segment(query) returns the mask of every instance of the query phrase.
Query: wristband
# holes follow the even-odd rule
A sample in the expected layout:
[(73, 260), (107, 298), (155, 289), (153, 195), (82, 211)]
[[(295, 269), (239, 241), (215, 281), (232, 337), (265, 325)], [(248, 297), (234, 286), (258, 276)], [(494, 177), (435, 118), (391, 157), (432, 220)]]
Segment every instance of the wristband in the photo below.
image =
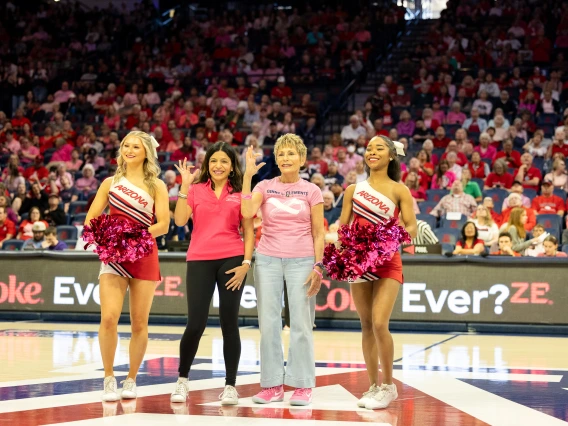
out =
[(178, 193), (178, 198), (187, 199), (187, 194)]
[(251, 265), (251, 260), (243, 260), (241, 265), (247, 264), (249, 267), (250, 269)]
[(241, 193), (241, 199), (244, 200), (251, 200), (252, 198), (252, 193), (250, 194), (245, 195)]
[(323, 274), (314, 267), (313, 271), (315, 271), (320, 277), (320, 279), (323, 279)]

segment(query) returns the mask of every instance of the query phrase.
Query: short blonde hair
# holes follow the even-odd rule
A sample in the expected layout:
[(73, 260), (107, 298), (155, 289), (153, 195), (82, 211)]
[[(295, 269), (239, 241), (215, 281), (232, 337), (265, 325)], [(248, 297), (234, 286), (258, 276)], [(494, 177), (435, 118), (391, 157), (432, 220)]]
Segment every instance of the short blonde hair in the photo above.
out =
[(277, 156), (279, 151), (284, 148), (294, 148), (303, 159), (307, 156), (307, 148), (304, 143), (302, 139), (297, 135), (292, 133), (287, 133), (278, 138), (274, 146), (274, 153), (275, 157)]

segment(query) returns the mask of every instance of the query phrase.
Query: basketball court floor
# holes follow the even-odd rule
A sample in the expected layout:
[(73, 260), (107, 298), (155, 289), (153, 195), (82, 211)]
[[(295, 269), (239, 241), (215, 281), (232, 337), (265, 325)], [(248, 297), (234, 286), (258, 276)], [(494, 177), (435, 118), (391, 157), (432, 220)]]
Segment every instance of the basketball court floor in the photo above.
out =
[[(439, 426), (522, 425), (541, 426), (566, 425), (568, 420), (568, 338), (463, 334), (395, 334), (395, 377), (400, 397), (388, 409), (372, 411), (358, 408), (355, 402), (369, 386), (363, 363), (359, 332), (315, 330), (317, 378), (313, 404), (307, 407), (290, 407), (286, 401), (263, 406), (252, 403), (251, 398), (259, 389), (259, 330), (253, 327), (241, 329), (242, 354), (237, 387), (240, 397), (239, 406), (221, 407), (218, 398), (225, 382), (220, 328), (207, 328), (192, 369), (190, 395), (186, 404), (170, 404), (169, 397), (177, 377), (178, 347), (183, 328), (175, 326), (151, 326), (147, 354), (137, 381), (139, 397), (135, 400), (113, 403), (101, 403), (102, 368), (97, 339), (97, 324), (24, 322), (0, 323), (0, 425), (138, 425), (189, 425), (276, 426), (297, 425), (330, 426), (363, 423), (398, 426)], [(128, 326), (121, 326), (115, 369), (118, 381), (124, 380), (127, 373), (129, 335)], [(283, 332), (284, 345), (287, 350), (288, 333)]]

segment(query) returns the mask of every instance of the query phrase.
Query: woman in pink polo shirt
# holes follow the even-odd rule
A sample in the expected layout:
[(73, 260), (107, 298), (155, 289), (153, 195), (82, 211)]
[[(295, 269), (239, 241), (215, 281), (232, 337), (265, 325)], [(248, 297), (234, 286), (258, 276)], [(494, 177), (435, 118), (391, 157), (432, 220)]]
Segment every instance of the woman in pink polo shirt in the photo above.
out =
[[(284, 400), (284, 384), (297, 388), (290, 399), (290, 405), (307, 405), (311, 403), (312, 389), (315, 385), (315, 363), (312, 331), (315, 314), (315, 296), (320, 290), (323, 269), (322, 260), (324, 248), (324, 224), (323, 197), (319, 187), (300, 178), (299, 172), (306, 159), (307, 149), (301, 138), (293, 134), (285, 134), (278, 139), (274, 147), (274, 154), (282, 176), (260, 182), (251, 193), (251, 178), (265, 163), (256, 164), (256, 155), (250, 146), (247, 153), (246, 170), (243, 183), (242, 215), (246, 218), (253, 218), (257, 211), (261, 209), (263, 221), (262, 235), (256, 251), (254, 276), (257, 294), (259, 323), (261, 335), (261, 391), (252, 398), (254, 402), (263, 404)], [(289, 352), (285, 369), (281, 337), (282, 324), (281, 317), (283, 286), (285, 279), (291, 318)]]
[[(186, 160), (180, 161), (176, 167), (181, 174), (182, 180), (174, 215), (176, 226), (185, 226), (191, 216), (194, 227), (187, 255), (187, 285), (188, 322), (180, 344), (179, 378), (171, 398), (172, 402), (185, 403), (189, 389), (188, 376), (207, 322), (210, 304), (217, 284), (220, 302), (219, 312), (224, 346), (223, 350), (226, 369), (225, 389), (220, 397), (222, 405), (235, 405), (239, 402), (235, 384), (241, 350), (238, 318), (241, 296), (247, 272), (250, 268), (254, 245), (253, 219), (243, 219), (241, 212), (241, 202), (242, 174), (236, 152), (228, 143), (218, 142), (209, 148), (200, 169), (193, 173)], [(239, 231), (242, 224), (244, 232), (244, 244)]]

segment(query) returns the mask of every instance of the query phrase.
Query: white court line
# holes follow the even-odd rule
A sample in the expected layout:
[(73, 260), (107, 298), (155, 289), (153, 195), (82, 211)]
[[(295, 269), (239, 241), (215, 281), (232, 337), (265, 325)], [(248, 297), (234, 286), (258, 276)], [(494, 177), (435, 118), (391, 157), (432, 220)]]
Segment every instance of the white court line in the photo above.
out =
[(481, 389), (456, 379), (450, 375), (433, 372), (424, 375), (423, 372), (394, 370), (394, 377), (404, 383), (422, 392), (493, 426), (512, 426), (527, 425), (550, 426), (566, 426), (566, 422)]
[[(89, 403), (101, 402), (102, 388), (102, 377), (101, 379), (101, 391), (95, 391), (48, 396), (4, 401), (0, 401), (0, 413), (14, 412), (19, 411), (66, 406)], [(156, 385), (140, 386), (137, 387), (138, 397), (158, 395), (169, 395), (175, 387), (175, 380), (170, 383)], [(189, 386), (190, 391), (211, 389), (224, 387), (224, 378), (209, 379), (190, 381)], [(316, 376), (323, 376), (363, 370), (339, 368), (316, 368)], [(260, 374), (238, 376), (236, 385), (259, 384), (260, 380)]]
[[(182, 425), (201, 426), (231, 425), (232, 426), (265, 426), (268, 424), (272, 426), (291, 426), (299, 424), (303, 426), (346, 426), (346, 421), (314, 420), (280, 419), (272, 419), (249, 417), (220, 417), (189, 415), (157, 414), (149, 414), (137, 413), (134, 414), (63, 423), (59, 423), (60, 426), (160, 426)], [(376, 426), (391, 426), (391, 423), (372, 423)]]

